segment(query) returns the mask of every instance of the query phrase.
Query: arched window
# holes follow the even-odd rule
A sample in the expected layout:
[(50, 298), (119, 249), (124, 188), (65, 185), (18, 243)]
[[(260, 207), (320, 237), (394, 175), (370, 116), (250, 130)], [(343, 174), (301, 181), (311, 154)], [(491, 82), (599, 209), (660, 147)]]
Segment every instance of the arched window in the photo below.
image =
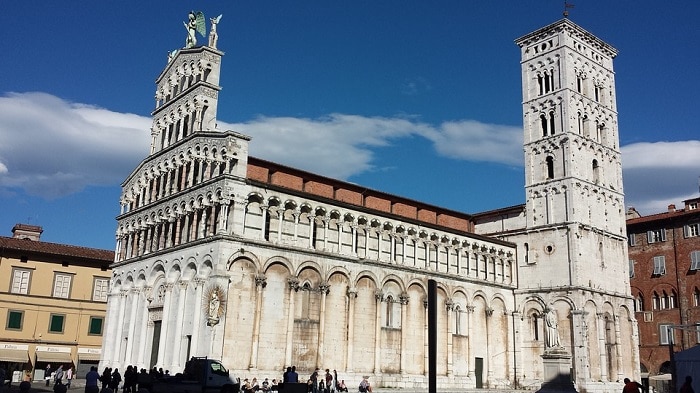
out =
[(592, 168), (593, 178), (593, 182), (596, 184), (598, 184), (599, 180), (599, 167), (598, 162), (595, 158), (592, 162)]
[(669, 308), (671, 308), (672, 309), (677, 307), (677, 297), (675, 291), (676, 290), (672, 290), (669, 297)]
[(393, 309), (394, 301), (393, 297), (390, 295), (385, 299), (386, 305), (386, 316), (385, 314), (386, 319), (385, 326), (388, 327), (392, 327), (393, 325)]
[(693, 295), (694, 305), (695, 307), (699, 307), (700, 305), (700, 290), (697, 288), (695, 288)]
[(654, 292), (653, 294), (652, 301), (653, 301), (652, 306), (653, 310), (657, 310), (660, 309), (660, 298), (658, 294), (659, 293)]
[(550, 75), (548, 71), (545, 71), (544, 74), (544, 79), (545, 77), (544, 84), (544, 89), (545, 93), (551, 92)]
[(584, 117), (581, 112), (578, 112), (577, 115), (577, 126), (578, 130), (577, 130), (579, 135), (583, 135), (584, 121)]
[(455, 305), (454, 311), (455, 327), (454, 334), (458, 335), (462, 335), (462, 331), (461, 310), (459, 305)]
[(540, 116), (540, 120), (541, 126), (542, 136), (547, 136), (548, 134), (548, 123), (547, 118), (545, 114), (541, 114)]
[(644, 311), (643, 300), (643, 298), (641, 294), (638, 294), (636, 298), (635, 299), (634, 305), (636, 313), (637, 312)]
[(554, 178), (554, 166), (553, 157), (549, 155), (546, 159), (547, 173), (547, 180), (550, 180)]
[(544, 93), (543, 78), (541, 74), (538, 74), (537, 76), (537, 80), (539, 91), (539, 95), (541, 95)]
[(553, 110), (549, 112), (549, 133), (550, 135), (554, 135), (555, 133), (555, 113)]
[(536, 312), (532, 314), (530, 319), (531, 321), (532, 339), (536, 341), (540, 340), (539, 339), (539, 329), (540, 324), (538, 312), (537, 314)]

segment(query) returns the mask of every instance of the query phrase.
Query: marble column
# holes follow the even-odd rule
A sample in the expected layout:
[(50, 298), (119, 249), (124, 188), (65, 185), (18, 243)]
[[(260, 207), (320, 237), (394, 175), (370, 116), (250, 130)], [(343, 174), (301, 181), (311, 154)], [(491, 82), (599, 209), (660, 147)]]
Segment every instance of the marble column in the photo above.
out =
[(193, 279), (193, 283), (195, 288), (195, 303), (192, 318), (193, 322), (192, 331), (192, 340), (190, 350), (191, 356), (199, 356), (200, 329), (203, 323), (202, 317), (203, 313), (202, 309), (203, 295), (203, 289), (206, 282), (204, 278), (198, 277)]
[(164, 286), (165, 291), (163, 303), (163, 312), (158, 352), (157, 357), (157, 367), (168, 367), (164, 364), (164, 360), (167, 347), (168, 339), (169, 324), (171, 296), (172, 295), (173, 283), (166, 283)]
[(381, 374), (381, 304), (384, 300), (384, 293), (378, 288), (375, 292), (376, 307), (375, 308), (375, 332), (374, 365), (374, 374), (377, 375)]
[(348, 372), (353, 372), (354, 332), (354, 316), (355, 300), (357, 296), (357, 290), (354, 288), (348, 288), (347, 293), (348, 300), (348, 304), (347, 339), (347, 359), (346, 363)]
[(298, 278), (294, 277), (289, 277), (287, 281), (289, 285), (289, 296), (288, 317), (286, 333), (286, 340), (285, 363), (287, 366), (292, 364), (293, 336), (294, 328), (295, 304), (295, 299), (296, 293), (299, 289), (299, 282)]
[(114, 338), (115, 338), (113, 358), (114, 364), (119, 364), (124, 359), (121, 359), (121, 346), (124, 340), (123, 333), (124, 317), (128, 292), (122, 289), (119, 294), (119, 304), (118, 319), (116, 325), (116, 330)]
[(129, 322), (128, 335), (127, 347), (126, 348), (125, 362), (131, 364), (134, 360), (133, 352), (133, 348), (135, 337), (135, 330), (137, 322), (137, 314), (139, 299), (141, 292), (140, 288), (132, 288), (130, 292), (131, 298), (131, 305)]
[[(181, 315), (175, 322), (175, 331), (173, 339), (171, 340), (172, 346), (171, 364), (170, 369), (173, 370), (181, 370), (185, 368), (181, 351), (182, 349), (182, 331), (185, 318)], [(188, 282), (186, 281), (179, 281), (177, 285), (179, 290), (178, 295), (177, 311), (182, 313), (185, 309), (185, 303), (187, 294)]]
[(324, 346), (325, 338), (325, 330), (326, 308), (326, 297), (330, 290), (330, 285), (326, 282), (322, 282), (318, 289), (321, 295), (320, 312), (319, 325), (318, 342), (317, 367), (323, 365), (325, 360), (325, 350)]
[(255, 277), (256, 293), (256, 303), (253, 326), (253, 335), (251, 345), (251, 355), (249, 367), (249, 370), (253, 370), (257, 369), (258, 351), (260, 336), (260, 323), (262, 311), (262, 304), (263, 290), (267, 284), (265, 275), (259, 275)]
[(474, 330), (473, 326), (475, 322), (474, 317), (475, 306), (467, 306), (466, 309), (467, 314), (468, 336), (468, 352), (467, 359), (469, 359), (468, 366), (468, 378), (474, 378), (475, 374), (475, 364), (471, 359), (473, 352), (473, 340), (474, 336), (473, 334)]
[(447, 377), (452, 376), (454, 372), (453, 369), (453, 346), (454, 324), (454, 320), (453, 316), (454, 310), (454, 302), (450, 299), (445, 299), (445, 308), (447, 316), (447, 352)]
[(401, 305), (401, 339), (400, 362), (400, 374), (406, 374), (407, 348), (407, 329), (408, 309), (409, 297), (407, 293), (403, 293), (399, 296), (399, 300)]

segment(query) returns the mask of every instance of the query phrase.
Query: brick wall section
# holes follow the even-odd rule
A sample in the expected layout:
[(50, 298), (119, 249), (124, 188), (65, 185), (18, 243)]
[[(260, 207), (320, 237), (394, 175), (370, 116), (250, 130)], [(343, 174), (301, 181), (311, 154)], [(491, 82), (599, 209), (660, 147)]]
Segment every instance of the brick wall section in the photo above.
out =
[(393, 203), (392, 213), (404, 217), (414, 219), (417, 217), (417, 206), (408, 205), (403, 203)]
[[(632, 296), (636, 298), (641, 295), (643, 302), (643, 310), (636, 309), (636, 317), (639, 329), (641, 362), (648, 370), (653, 375), (659, 372), (662, 365), (668, 361), (668, 347), (660, 344), (660, 325), (664, 324), (679, 325), (700, 323), (700, 307), (694, 302), (694, 292), (700, 285), (700, 271), (691, 270), (691, 251), (700, 251), (700, 236), (686, 237), (683, 230), (686, 225), (700, 222), (700, 209), (688, 210), (686, 205), (686, 209), (626, 220), (628, 236), (634, 238), (634, 243), (629, 245), (629, 259), (634, 262), (634, 275), (630, 280)], [(675, 351), (698, 344), (697, 335), (693, 332), (675, 331)], [(676, 303), (674, 308), (654, 308), (654, 293), (662, 298), (665, 291), (668, 296), (676, 292)], [(665, 229), (666, 240), (649, 243), (647, 239), (647, 231)], [(654, 275), (654, 260), (655, 256), (665, 256), (665, 274)]]
[(437, 207), (416, 201), (369, 189), (349, 183), (321, 176), (252, 157), (248, 157), (247, 175), (248, 179), (298, 191), (325, 198), (370, 209), (382, 213), (392, 214), (412, 220), (417, 220), (428, 224), (440, 226), (466, 232), (473, 233), (474, 225), (471, 215)]
[(379, 198), (375, 196), (368, 196), (365, 200), (365, 206), (372, 209), (388, 213), (391, 213), (391, 201), (387, 199), (383, 198)]
[(421, 221), (432, 223), (437, 223), (437, 215), (436, 211), (432, 210), (424, 209), (420, 209), (418, 212), (418, 219)]
[(285, 188), (289, 188), (294, 190), (303, 191), (304, 183), (303, 178), (288, 173), (280, 172), (271, 172), (270, 181), (271, 184), (280, 186)]
[(352, 204), (360, 206), (362, 205), (362, 194), (360, 193), (345, 189), (337, 189), (335, 193), (335, 199), (341, 202)]
[(268, 168), (263, 167), (249, 164), (247, 167), (247, 178), (249, 179), (267, 183), (268, 179), (269, 172)]
[(304, 191), (305, 191), (311, 194), (321, 196), (327, 198), (334, 198), (334, 187), (328, 184), (324, 184), (316, 181), (307, 181), (304, 187)]
[(471, 221), (463, 218), (452, 215), (444, 214), (440, 214), (437, 219), (437, 224), (445, 227), (456, 228), (465, 231), (469, 232), (473, 232), (473, 226)]

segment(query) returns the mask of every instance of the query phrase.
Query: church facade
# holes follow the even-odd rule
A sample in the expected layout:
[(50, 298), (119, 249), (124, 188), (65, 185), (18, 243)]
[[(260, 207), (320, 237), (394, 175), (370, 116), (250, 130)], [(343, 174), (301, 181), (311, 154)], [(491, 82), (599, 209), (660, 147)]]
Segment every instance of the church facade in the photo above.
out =
[(240, 132), (217, 130), (216, 119), (222, 52), (217, 49), (216, 18), (207, 45), (198, 46), (188, 38), (187, 47), (170, 54), (167, 66), (158, 78), (150, 153), (123, 183), (101, 367), (161, 367), (179, 373), (190, 356), (217, 357), (239, 376), (279, 378), (285, 367), (295, 365), (303, 378), (316, 368), (337, 370), (340, 380), (357, 381), (368, 374), (376, 387), (427, 387), (428, 355), (427, 279), (438, 281), (438, 385), (443, 388), (538, 388), (550, 378), (552, 358), (570, 375), (579, 391), (616, 391), (624, 377), (639, 377), (638, 339), (629, 286), (623, 197), (612, 63), (616, 50), (566, 18), (516, 40), (522, 52), (527, 204), (478, 214), (461, 213), (251, 157), (248, 153), (250, 138)]

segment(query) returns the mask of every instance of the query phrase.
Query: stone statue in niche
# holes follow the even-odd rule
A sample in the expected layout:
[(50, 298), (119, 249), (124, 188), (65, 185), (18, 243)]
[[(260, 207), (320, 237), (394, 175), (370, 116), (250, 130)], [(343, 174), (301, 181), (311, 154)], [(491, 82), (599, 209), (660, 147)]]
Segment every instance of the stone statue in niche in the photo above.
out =
[(558, 318), (556, 312), (552, 309), (547, 308), (545, 311), (545, 349), (563, 348), (560, 342), (560, 338), (558, 330)]

